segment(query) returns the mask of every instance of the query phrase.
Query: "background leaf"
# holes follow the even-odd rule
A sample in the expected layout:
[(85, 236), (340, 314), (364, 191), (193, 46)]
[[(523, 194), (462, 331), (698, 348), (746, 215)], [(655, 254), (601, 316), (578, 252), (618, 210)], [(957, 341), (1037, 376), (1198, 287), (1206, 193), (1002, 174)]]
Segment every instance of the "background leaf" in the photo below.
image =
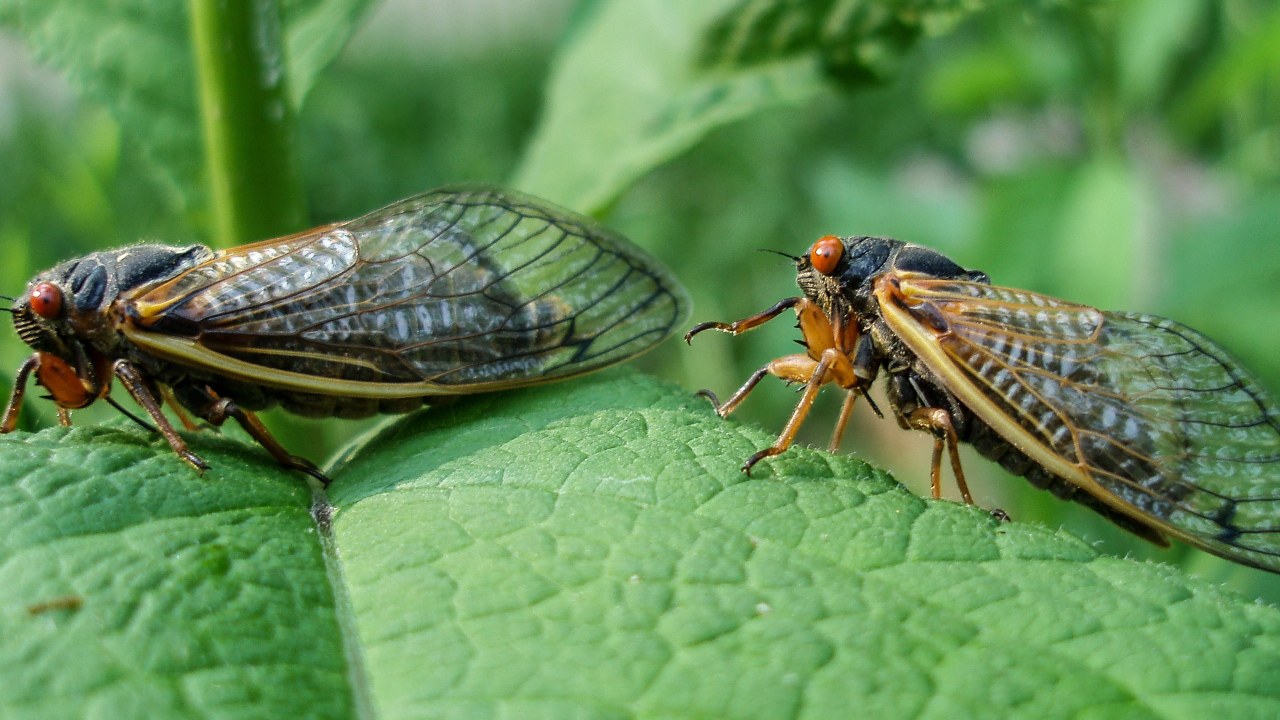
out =
[(548, 90), (547, 108), (523, 162), (511, 182), (516, 186), (591, 213), (601, 210), (638, 177), (685, 150), (713, 128), (767, 108), (810, 99), (822, 88), (816, 65), (804, 58), (738, 74), (699, 72), (693, 62), (700, 42), (699, 31), (727, 2), (672, 3), (661, 0), (642, 0), (635, 2), (602, 2), (578, 25), (558, 58)]
[[(6, 578), (0, 663), (10, 681), (5, 714), (78, 715), (110, 703), (117, 716), (247, 716), (278, 711), (315, 717), (347, 717), (356, 696), (378, 716), (600, 716), (828, 717), (854, 706), (876, 717), (1201, 717), (1212, 710), (1233, 717), (1264, 717), (1280, 708), (1280, 613), (1156, 565), (1101, 556), (1080, 541), (1031, 523), (1000, 524), (978, 508), (920, 499), (860, 462), (802, 449), (761, 467), (751, 479), (737, 471), (743, 456), (770, 440), (764, 432), (721, 420), (681, 389), (615, 371), (593, 379), (465, 400), (410, 416), (358, 443), (338, 460), (329, 494), (314, 500), (332, 505), (332, 524), (313, 525), (301, 479), (275, 470), (261, 450), (202, 435), (195, 445), (215, 466), (198, 479), (160, 441), (134, 429), (59, 430), (0, 438), (8, 462), (0, 472), (0, 516), (10, 529), (0, 550)], [(26, 612), (31, 603), (71, 594), (81, 598), (80, 608)]]
[[(84, 97), (109, 107), (131, 147), (137, 147), (148, 161), (171, 212), (201, 211), (203, 200), (202, 147), (194, 68), (185, 3), (124, 0), (84, 3), (69, 0), (3, 0), (0, 4), (0, 24), (18, 31), (41, 60), (61, 70)], [(299, 104), (324, 66), (331, 62), (354, 29), (354, 20), (369, 6), (369, 0), (291, 0), (283, 5), (290, 97)]]

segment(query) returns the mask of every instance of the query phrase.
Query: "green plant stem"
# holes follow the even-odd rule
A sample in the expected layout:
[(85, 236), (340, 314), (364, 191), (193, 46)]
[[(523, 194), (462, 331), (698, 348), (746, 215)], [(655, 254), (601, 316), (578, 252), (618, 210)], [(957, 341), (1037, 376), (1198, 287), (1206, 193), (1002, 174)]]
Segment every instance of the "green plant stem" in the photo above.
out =
[(191, 30), (195, 52), (207, 165), (214, 219), (214, 245), (227, 247), (302, 229), (305, 218), (301, 187), (294, 159), (292, 110), (287, 99), (279, 7), (275, 0), (233, 2), (226, 0), (189, 0)]

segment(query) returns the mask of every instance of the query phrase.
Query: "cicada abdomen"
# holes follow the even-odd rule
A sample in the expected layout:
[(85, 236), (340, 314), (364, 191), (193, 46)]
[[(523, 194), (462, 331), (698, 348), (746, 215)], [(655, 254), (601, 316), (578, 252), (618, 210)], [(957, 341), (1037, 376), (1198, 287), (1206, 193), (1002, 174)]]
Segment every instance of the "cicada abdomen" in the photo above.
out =
[(722, 417), (729, 414), (765, 375), (805, 384), (800, 405), (775, 445), (749, 458), (743, 470), (788, 448), (822, 385), (835, 383), (848, 393), (831, 445), (837, 445), (855, 398), (884, 373), (892, 412), (901, 427), (926, 431), (935, 436), (931, 478), (933, 495), (939, 497), (942, 455), (946, 451), (963, 498), (971, 502), (956, 449), (959, 442), (971, 443), (981, 454), (1061, 497), (1078, 501), (1139, 535), (1163, 545), (1167, 534), (1234, 561), (1280, 573), (1280, 410), (1255, 379), (1222, 349), (1200, 333), (1174, 322), (1147, 315), (1103, 311), (1019, 289), (992, 286), (984, 273), (966, 270), (932, 250), (884, 238), (826, 236), (795, 260), (802, 296), (785, 300), (767, 311), (735, 323), (702, 323), (686, 334), (686, 340), (708, 328), (739, 334), (793, 307), (799, 316), (807, 352), (773, 360), (723, 404), (708, 393)]
[(490, 188), (432, 190), (353, 220), (221, 252), (198, 246), (141, 245), (96, 253), (60, 265), (36, 277), (11, 310), (20, 337), (36, 351), (20, 370), (2, 429), (13, 430), (26, 381), (32, 373), (50, 391), (62, 414), (107, 396), (112, 380), (120, 380), (187, 462), (205, 468), (160, 411), (165, 395), (214, 425), (234, 417), (281, 462), (320, 476), (311, 464), (282, 450), (250, 412), (276, 405), (302, 415), (356, 417), (409, 410), (434, 397), (501, 390), (572, 377), (622, 361), (647, 350), (669, 335), (688, 309), (685, 293), (667, 269), (622, 237), (579, 215), (518, 193)]

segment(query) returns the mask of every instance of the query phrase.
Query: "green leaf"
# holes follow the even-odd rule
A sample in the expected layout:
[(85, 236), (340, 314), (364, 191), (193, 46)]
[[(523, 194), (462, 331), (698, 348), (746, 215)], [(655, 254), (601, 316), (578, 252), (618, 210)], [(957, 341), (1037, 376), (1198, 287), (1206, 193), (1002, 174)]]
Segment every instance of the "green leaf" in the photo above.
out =
[[(203, 184), (202, 153), (194, 62), (185, 3), (138, 0), (99, 0), (87, 3), (74, 0), (0, 0), (0, 25), (17, 30), (40, 59), (64, 73), (82, 96), (110, 107), (126, 139), (139, 145), (170, 192), (167, 200), (177, 208), (198, 206)], [(287, 82), (295, 111), (323, 67), (334, 58), (355, 27), (355, 20), (370, 4), (369, 0), (290, 0), (283, 5)]]
[(1120, 96), (1131, 108), (1144, 109), (1154, 106), (1178, 71), (1178, 65), (1193, 44), (1195, 35), (1207, 21), (1208, 4), (1202, 0), (1139, 0), (1117, 6), (1116, 51), (1117, 83)]
[(895, 73), (904, 56), (924, 33), (948, 28), (983, 4), (972, 0), (900, 0), (872, 2), (864, 0), (819, 0), (804, 2), (789, 0), (740, 0), (710, 27), (700, 60), (709, 66), (747, 66), (807, 53), (817, 53), (829, 74), (849, 82), (882, 81)]
[(338, 458), (327, 495), (310, 496), (300, 478), (273, 468), (261, 450), (201, 434), (191, 439), (214, 468), (198, 479), (162, 443), (133, 428), (58, 429), (0, 437), (0, 570), (0, 669), (7, 681), (0, 716), (354, 717), (358, 705), (366, 717), (842, 717), (853, 707), (867, 717), (1189, 718), (1274, 716), (1280, 709), (1280, 612), (1193, 580), (1166, 566), (1099, 556), (1080, 540), (1027, 523), (999, 524), (980, 509), (920, 499), (857, 460), (797, 447), (746, 477), (737, 468), (746, 455), (771, 441), (765, 431), (722, 421), (685, 391), (614, 371), (590, 379), (461, 400), (395, 421)]
[(805, 3), (782, 0), (715, 0), (697, 3), (674, 3), (661, 0), (605, 0), (592, 6), (561, 50), (554, 65), (543, 119), (511, 184), (589, 213), (598, 213), (638, 178), (687, 150), (715, 128), (779, 106), (800, 105), (829, 89), (828, 79), (837, 79), (847, 91), (873, 85), (891, 76), (922, 35), (940, 32), (979, 6), (969, 0), (881, 3), (835, 0)]
[(201, 439), (199, 452), (219, 469), (203, 480), (175, 459), (166, 446), (133, 429), (87, 427), (4, 436), (0, 449), (0, 519), (5, 528), (0, 547), (0, 674), (6, 678), (0, 717), (296, 717), (301, 703), (312, 717), (346, 717), (353, 701), (332, 590), (303, 482), (264, 463), (257, 451), (223, 439)]
[(608, 0), (599, 4), (579, 23), (573, 36), (564, 44), (554, 64), (543, 119), (511, 184), (587, 213), (599, 212), (639, 177), (691, 147), (712, 129), (768, 108), (800, 103), (815, 96), (823, 87), (818, 65), (809, 57), (764, 65), (742, 72), (711, 71), (696, 66), (701, 31), (730, 3), (726, 0), (682, 4), (663, 0)]
[(1248, 103), (1265, 96), (1267, 89), (1274, 87), (1275, 69), (1280, 62), (1280, 6), (1264, 3), (1259, 5), (1256, 13), (1246, 18), (1248, 31), (1232, 37), (1232, 41), (1207, 63), (1194, 79), (1182, 86), (1169, 111), (1170, 125), (1187, 134), (1203, 133), (1221, 121), (1225, 110), (1238, 103)]

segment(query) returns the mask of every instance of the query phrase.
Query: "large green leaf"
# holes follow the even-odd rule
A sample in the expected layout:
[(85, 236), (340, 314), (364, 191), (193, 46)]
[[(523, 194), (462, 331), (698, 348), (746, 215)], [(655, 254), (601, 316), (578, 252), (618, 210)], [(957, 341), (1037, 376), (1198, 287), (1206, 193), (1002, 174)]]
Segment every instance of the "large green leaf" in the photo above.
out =
[(597, 4), (562, 47), (553, 67), (544, 115), (512, 183), (516, 186), (586, 212), (599, 212), (635, 179), (684, 151), (716, 127), (767, 108), (798, 103), (814, 96), (822, 89), (822, 76), (815, 58), (802, 56), (737, 72), (700, 68), (697, 63), (702, 31), (730, 4), (730, 0), (684, 3), (661, 0), (608, 0)]
[(763, 431), (720, 420), (685, 391), (614, 371), (593, 379), (459, 401), (396, 421), (336, 460), (329, 492), (312, 497), (298, 477), (274, 469), (261, 450), (202, 435), (192, 440), (214, 468), (198, 479), (158, 441), (133, 428), (57, 429), (0, 437), (0, 573), (0, 671), (6, 679), (0, 710), (4, 717), (355, 717), (531, 717), (808, 717), (1261, 718), (1280, 714), (1280, 612), (1191, 579), (1166, 566), (1102, 557), (1074, 538), (1026, 523), (999, 524), (980, 509), (920, 499), (856, 460), (798, 448), (744, 476), (740, 460), (770, 439)]
[[(173, 201), (192, 205), (203, 185), (201, 129), (186, 3), (139, 0), (0, 0), (0, 25), (17, 30), (40, 59), (64, 73), (84, 96), (111, 109), (127, 140), (140, 146), (152, 163), (155, 174), (168, 184)], [(290, 0), (282, 3), (288, 93), (296, 110), (324, 67), (337, 55), (371, 0)]]
[(550, 81), (544, 116), (512, 183), (590, 213), (609, 205), (632, 181), (689, 149), (716, 127), (774, 108), (801, 104), (825, 91), (828, 79), (840, 80), (846, 89), (865, 87), (890, 77), (922, 36), (948, 27), (983, 4), (965, 0), (905, 0), (889, 3), (854, 0), (714, 0), (682, 4), (665, 0), (604, 0), (594, 4), (559, 52)]

